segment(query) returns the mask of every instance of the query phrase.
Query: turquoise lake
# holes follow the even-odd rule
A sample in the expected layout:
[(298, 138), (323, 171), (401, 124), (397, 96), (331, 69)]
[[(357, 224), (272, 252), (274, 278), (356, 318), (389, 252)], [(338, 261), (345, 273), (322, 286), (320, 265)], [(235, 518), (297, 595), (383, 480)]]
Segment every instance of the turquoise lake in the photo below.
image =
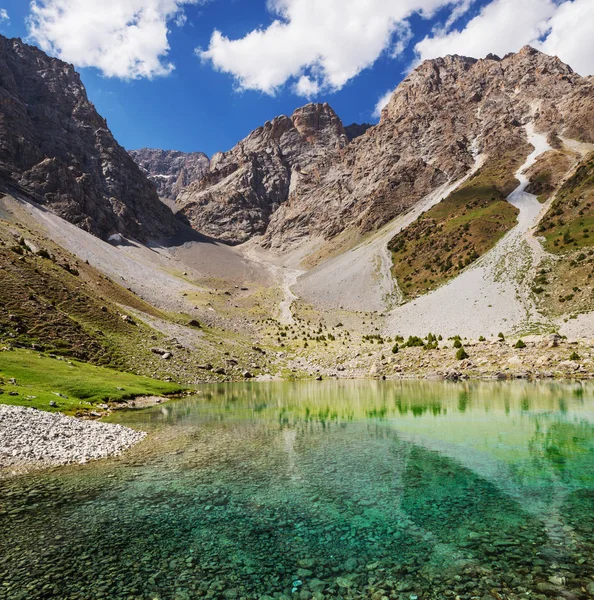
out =
[(200, 388), (195, 396), (143, 410), (119, 411), (108, 420), (150, 432), (146, 440), (119, 458), (0, 480), (0, 598), (29, 600), (37, 598), (179, 600), (196, 598), (249, 599), (371, 598), (477, 600), (594, 598), (594, 385), (553, 383), (473, 383), (348, 381), (211, 385)]

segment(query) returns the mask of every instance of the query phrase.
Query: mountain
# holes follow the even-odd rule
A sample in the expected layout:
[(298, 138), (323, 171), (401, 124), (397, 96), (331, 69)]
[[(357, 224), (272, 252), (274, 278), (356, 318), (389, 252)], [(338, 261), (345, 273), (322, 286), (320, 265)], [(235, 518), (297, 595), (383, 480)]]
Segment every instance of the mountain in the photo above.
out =
[(367, 123), (361, 124), (354, 123), (345, 127), (345, 130), (348, 140), (351, 141), (360, 136), (364, 134), (367, 130), (373, 126), (373, 125)]
[(195, 229), (202, 233), (233, 244), (244, 242), (254, 236), (265, 233), (271, 216), (287, 199), (302, 178), (310, 178), (314, 173), (313, 166), (320, 160), (348, 146), (348, 139), (341, 121), (329, 105), (325, 104), (309, 104), (296, 110), (291, 117), (281, 116), (269, 121), (251, 133), (228, 152), (217, 153), (211, 159), (209, 172), (200, 180), (192, 183), (180, 193), (177, 199), (179, 211)]
[(594, 88), (591, 81), (578, 75), (558, 59), (525, 46), (520, 52), (501, 58), (492, 55), (483, 60), (454, 56), (425, 61), (398, 86), (382, 115), (380, 123), (356, 139), (341, 152), (323, 158), (292, 187), (289, 198), (272, 217), (264, 239), (265, 247), (284, 250), (313, 238), (330, 239), (350, 229), (360, 236), (378, 229), (412, 207), (428, 194), (449, 182), (458, 180), (470, 171), (479, 153), (486, 158), (486, 167), (492, 170), (492, 177), (506, 181), (499, 196), (508, 190), (516, 167), (531, 151), (522, 125), (532, 120), (537, 130), (586, 142), (594, 142)]
[(209, 171), (210, 161), (206, 154), (199, 152), (186, 153), (180, 151), (143, 148), (143, 149), (128, 151), (131, 156), (155, 185), (159, 196), (163, 199), (175, 201), (182, 189), (191, 183), (200, 180)]
[(79, 76), (71, 65), (50, 57), (37, 48), (25, 44), (19, 39), (10, 39), (0, 36), (0, 186), (4, 191), (21, 192), (76, 225), (103, 238), (118, 232), (139, 239), (169, 236), (177, 230), (178, 225), (171, 211), (160, 202), (155, 189), (129, 155), (115, 140), (106, 123), (89, 100)]

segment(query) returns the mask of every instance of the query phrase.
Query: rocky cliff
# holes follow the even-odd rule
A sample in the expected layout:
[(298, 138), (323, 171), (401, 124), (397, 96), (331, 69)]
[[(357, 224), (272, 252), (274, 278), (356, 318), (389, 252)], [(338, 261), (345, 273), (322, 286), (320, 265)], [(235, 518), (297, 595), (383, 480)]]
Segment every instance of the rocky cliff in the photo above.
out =
[(19, 39), (10, 39), (0, 36), (0, 189), (22, 192), (62, 217), (84, 229), (102, 237), (118, 232), (140, 239), (170, 235), (177, 229), (177, 223), (171, 211), (160, 202), (155, 189), (128, 154), (115, 140), (106, 123), (89, 100), (79, 76), (71, 65), (50, 57), (37, 48), (25, 44)]
[(398, 87), (384, 111), (380, 122), (339, 152), (321, 158), (314, 168), (303, 174), (292, 188), (289, 198), (272, 217), (263, 242), (265, 246), (284, 250), (313, 236), (329, 239), (350, 228), (362, 234), (377, 229), (411, 207), (420, 199), (440, 185), (461, 178), (472, 166), (478, 153), (488, 156), (487, 161), (500, 161), (510, 151), (524, 146), (529, 153), (523, 124), (532, 119), (538, 131), (588, 142), (594, 141), (594, 87), (591, 81), (578, 75), (558, 59), (525, 46), (520, 52), (502, 57), (490, 56), (483, 60), (454, 56), (426, 61), (410, 74)]
[(258, 128), (228, 152), (217, 153), (212, 157), (208, 173), (199, 181), (190, 184), (178, 197), (179, 212), (187, 219), (196, 230), (230, 243), (241, 243), (254, 236), (265, 233), (271, 216), (286, 200), (302, 179), (315, 176), (314, 165), (321, 159), (346, 147), (348, 139), (341, 121), (328, 104), (310, 104), (296, 110), (291, 117), (280, 116)]
[(131, 156), (155, 185), (158, 193), (161, 198), (175, 201), (182, 189), (191, 183), (200, 180), (209, 171), (210, 159), (202, 152), (187, 153), (179, 151), (142, 148), (144, 149), (128, 151)]

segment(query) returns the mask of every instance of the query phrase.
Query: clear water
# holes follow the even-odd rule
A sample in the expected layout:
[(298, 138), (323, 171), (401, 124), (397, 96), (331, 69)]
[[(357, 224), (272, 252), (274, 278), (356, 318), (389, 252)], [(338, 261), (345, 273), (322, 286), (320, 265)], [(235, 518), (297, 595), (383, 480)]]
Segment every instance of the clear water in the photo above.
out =
[(112, 420), (150, 431), (150, 438), (121, 458), (0, 481), (0, 598), (136, 598), (140, 599), (237, 598), (383, 598), (416, 599), (594, 598), (594, 388), (580, 384), (472, 383), (313, 382), (309, 383), (249, 384), (203, 387), (198, 396), (146, 410), (117, 413)]

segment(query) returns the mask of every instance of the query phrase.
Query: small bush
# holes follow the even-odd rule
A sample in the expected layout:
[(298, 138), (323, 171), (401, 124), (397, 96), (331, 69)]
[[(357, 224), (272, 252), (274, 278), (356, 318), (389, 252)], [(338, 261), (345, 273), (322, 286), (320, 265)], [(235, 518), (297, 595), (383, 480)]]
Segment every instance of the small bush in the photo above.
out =
[(505, 340), (505, 337), (503, 333), (501, 331), (498, 335), (498, 338), (501, 340)]
[(569, 360), (573, 361), (577, 361), (580, 360), (580, 357), (578, 353), (574, 351), (570, 354)]
[(514, 347), (517, 349), (522, 349), (526, 347), (526, 345), (521, 338), (516, 343)]
[(456, 359), (461, 361), (462, 360), (466, 359), (470, 356), (466, 352), (464, 347), (461, 347), (457, 350), (456, 355)]
[(407, 347), (424, 347), (425, 344), (421, 338), (417, 336), (409, 336), (409, 337), (405, 345)]
[(462, 343), (460, 339), (456, 339), (454, 342), (454, 348), (462, 348)]
[(486, 340), (486, 338), (485, 337), (481, 335), (479, 338), (479, 342), (485, 342)]
[(400, 345), (396, 344), (392, 347), (392, 352), (393, 354), (397, 354), (399, 351), (399, 346)]

